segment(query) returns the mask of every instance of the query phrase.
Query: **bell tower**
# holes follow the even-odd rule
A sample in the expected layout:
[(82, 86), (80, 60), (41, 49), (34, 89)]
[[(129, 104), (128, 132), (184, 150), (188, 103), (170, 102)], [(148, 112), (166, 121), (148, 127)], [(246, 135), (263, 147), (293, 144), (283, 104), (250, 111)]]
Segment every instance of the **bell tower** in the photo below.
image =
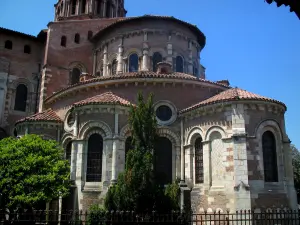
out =
[(55, 4), (55, 21), (66, 20), (70, 19), (74, 20), (78, 19), (83, 20), (81, 19), (102, 18), (106, 18), (125, 17), (127, 12), (124, 7), (124, 0), (58, 0), (58, 3)]

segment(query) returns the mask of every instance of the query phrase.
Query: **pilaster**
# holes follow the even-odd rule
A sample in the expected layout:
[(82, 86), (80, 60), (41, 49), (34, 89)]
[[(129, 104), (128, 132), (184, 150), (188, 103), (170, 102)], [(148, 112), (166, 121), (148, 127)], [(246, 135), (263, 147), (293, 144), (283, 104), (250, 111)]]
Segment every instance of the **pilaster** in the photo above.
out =
[(92, 74), (94, 77), (96, 73), (97, 59), (97, 50), (95, 50), (93, 54), (93, 69)]
[(117, 74), (119, 74), (123, 72), (123, 39), (122, 37), (121, 42), (118, 47), (118, 51), (117, 66)]
[(144, 32), (143, 41), (144, 41), (143, 44), (143, 52), (142, 67), (142, 71), (149, 71), (149, 54), (148, 37), (148, 33), (146, 32)]
[(171, 33), (168, 37), (167, 48), (167, 56), (166, 61), (172, 65), (173, 65), (173, 46), (171, 41), (172, 39)]
[(74, 181), (76, 180), (76, 176), (77, 160), (77, 151), (76, 151), (77, 149), (74, 141), (72, 142), (71, 153), (71, 159), (70, 178), (73, 182)]
[(103, 58), (103, 76), (107, 76), (109, 75), (108, 72), (108, 52), (106, 51), (108, 51), (107, 47), (108, 49), (107, 44), (105, 47), (104, 45)]
[(106, 10), (107, 0), (104, 0), (103, 5), (103, 9), (102, 7), (103, 13), (103, 18), (107, 17), (106, 16)]
[(248, 170), (247, 153), (246, 136), (245, 125), (245, 121), (244, 104), (232, 104), (232, 135), (233, 149), (234, 171), (234, 179), (235, 201), (235, 210), (251, 209), (251, 202), (250, 189), (248, 181)]
[(118, 172), (117, 163), (117, 155), (119, 147), (118, 127), (119, 119), (119, 114), (117, 113), (115, 113), (114, 124), (115, 122), (114, 132), (115, 134), (113, 138), (113, 145), (112, 162), (112, 171), (111, 184), (112, 184), (116, 183), (117, 179), (117, 170)]

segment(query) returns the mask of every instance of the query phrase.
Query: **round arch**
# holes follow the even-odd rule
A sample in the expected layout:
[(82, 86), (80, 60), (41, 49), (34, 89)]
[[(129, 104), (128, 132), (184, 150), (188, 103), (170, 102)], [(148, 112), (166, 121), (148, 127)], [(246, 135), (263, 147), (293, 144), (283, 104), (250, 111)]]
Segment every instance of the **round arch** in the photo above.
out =
[(204, 139), (204, 133), (202, 129), (198, 126), (194, 126), (196, 127), (191, 128), (187, 135), (186, 136), (185, 140), (186, 140), (185, 144), (188, 145), (194, 144), (193, 143), (197, 137), (201, 137), (203, 141)]
[(142, 51), (141, 49), (135, 48), (131, 48), (127, 50), (126, 51), (123, 56), (126, 57), (130, 58), (129, 57), (130, 55), (136, 53), (139, 57), (143, 56)]
[(170, 129), (166, 128), (159, 128), (158, 130), (158, 134), (160, 137), (164, 137), (169, 138), (171, 142), (172, 142), (174, 146), (180, 146), (180, 137), (172, 131)]
[(210, 127), (206, 132), (204, 141), (205, 140), (206, 141), (209, 141), (210, 137), (210, 136), (214, 131), (215, 133), (215, 131), (220, 133), (222, 138), (223, 138), (227, 137), (226, 133), (223, 128), (222, 128), (218, 126), (214, 126)]
[(63, 148), (65, 148), (69, 142), (73, 140), (73, 135), (70, 133), (66, 133), (62, 136), (61, 140), (61, 144)]
[(69, 69), (71, 70), (75, 68), (77, 68), (83, 73), (88, 73), (86, 66), (82, 63), (78, 61), (74, 61), (73, 63), (72, 61), (69, 65)]
[(112, 133), (111, 129), (107, 123), (100, 121), (89, 121), (84, 124), (79, 131), (78, 137), (81, 139), (88, 139), (91, 134), (97, 133), (101, 135), (102, 135), (103, 139), (105, 137), (112, 137)]
[(279, 137), (281, 141), (283, 138), (283, 134), (278, 122), (274, 120), (264, 120), (256, 127), (255, 132), (255, 137), (261, 137), (264, 132), (268, 130), (272, 131), (277, 138)]
[(130, 136), (131, 133), (129, 124), (127, 124), (121, 128), (120, 133), (120, 137), (124, 139), (125, 141), (126, 139), (126, 138)]

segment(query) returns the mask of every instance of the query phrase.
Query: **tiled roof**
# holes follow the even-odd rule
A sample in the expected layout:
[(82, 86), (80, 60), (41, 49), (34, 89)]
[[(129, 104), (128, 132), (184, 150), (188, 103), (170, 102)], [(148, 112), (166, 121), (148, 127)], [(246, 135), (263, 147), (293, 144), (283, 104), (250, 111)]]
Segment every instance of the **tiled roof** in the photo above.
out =
[(253, 100), (271, 102), (277, 103), (282, 105), (286, 107), (282, 102), (269, 98), (258, 95), (239, 88), (232, 88), (227, 90), (226, 90), (214, 96), (189, 107), (180, 111), (180, 113), (182, 113), (187, 112), (200, 107), (203, 106), (212, 104), (217, 103), (232, 101), (245, 100)]
[(130, 106), (131, 104), (131, 103), (125, 99), (120, 97), (116, 95), (111, 92), (105, 92), (105, 93), (88, 98), (73, 104), (75, 107), (78, 106), (86, 105), (91, 104), (106, 104), (113, 105)]
[(55, 122), (62, 122), (62, 121), (55, 112), (51, 109), (48, 109), (40, 113), (35, 114), (31, 116), (26, 117), (16, 122), (17, 125), (17, 123), (26, 122), (36, 122), (40, 121)]
[(119, 18), (114, 22), (102, 28), (97, 34), (93, 36), (92, 40), (94, 40), (98, 37), (99, 37), (108, 29), (110, 29), (114, 27), (114, 25), (118, 25), (122, 23), (124, 23), (130, 21), (146, 19), (161, 19), (172, 20), (176, 22), (180, 23), (187, 26), (189, 28), (195, 33), (197, 34), (198, 41), (202, 48), (204, 47), (206, 42), (206, 38), (204, 34), (197, 28), (197, 26), (184, 21), (178, 19), (172, 16), (168, 16), (150, 15), (143, 15), (145, 16), (131, 17), (123, 17)]
[(131, 72), (110, 76), (105, 76), (97, 77), (93, 79), (91, 79), (72, 85), (62, 89), (56, 92), (52, 95), (45, 99), (45, 101), (47, 101), (54, 96), (67, 90), (68, 89), (86, 84), (110, 80), (119, 80), (126, 79), (131, 80), (129, 79), (144, 78), (148, 78), (153, 79), (157, 78), (164, 79), (175, 79), (190, 80), (197, 81), (205, 83), (217, 85), (217, 86), (222, 87), (228, 88), (228, 86), (223, 84), (214, 82), (204, 79), (198, 78), (194, 76), (188, 74), (182, 73), (174, 72), (167, 74), (158, 73), (149, 71), (141, 71), (137, 72)]
[(25, 38), (34, 39), (32, 40), (37, 40), (39, 39), (35, 36), (28, 34), (27, 34), (13, 30), (1, 27), (0, 28), (0, 33), (3, 33), (1, 32), (11, 35), (17, 35)]

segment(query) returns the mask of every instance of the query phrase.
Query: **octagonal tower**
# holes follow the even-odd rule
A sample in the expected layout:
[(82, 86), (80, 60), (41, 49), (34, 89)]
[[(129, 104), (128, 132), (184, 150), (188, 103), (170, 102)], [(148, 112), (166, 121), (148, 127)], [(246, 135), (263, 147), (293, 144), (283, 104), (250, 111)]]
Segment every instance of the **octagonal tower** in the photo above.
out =
[(124, 0), (58, 0), (58, 3), (54, 5), (55, 7), (55, 21), (64, 20), (69, 19), (70, 20), (94, 18), (108, 18), (121, 17), (125, 17), (127, 12), (124, 7)]

